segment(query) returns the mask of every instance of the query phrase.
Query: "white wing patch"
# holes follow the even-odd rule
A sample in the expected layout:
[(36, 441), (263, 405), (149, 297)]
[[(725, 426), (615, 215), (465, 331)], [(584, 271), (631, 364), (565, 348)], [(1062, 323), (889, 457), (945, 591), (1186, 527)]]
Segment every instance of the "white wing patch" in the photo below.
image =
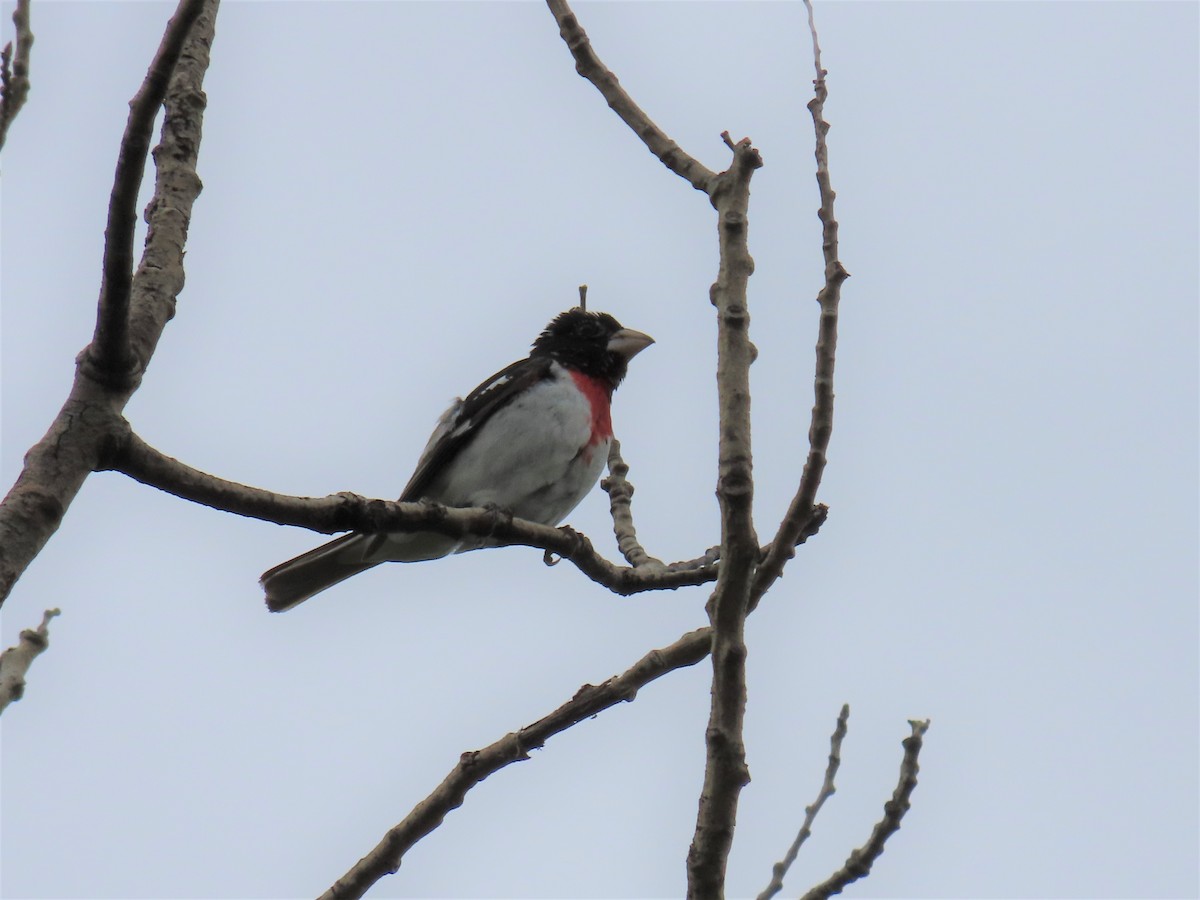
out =
[(443, 413), (438, 420), (432, 433), (419, 458), (415, 469), (420, 469), (439, 442), (448, 435), (460, 433), (465, 428), (469, 427), (469, 422), (462, 423), (458, 422), (463, 408), (463, 401), (462, 397), (456, 397), (451, 404)]

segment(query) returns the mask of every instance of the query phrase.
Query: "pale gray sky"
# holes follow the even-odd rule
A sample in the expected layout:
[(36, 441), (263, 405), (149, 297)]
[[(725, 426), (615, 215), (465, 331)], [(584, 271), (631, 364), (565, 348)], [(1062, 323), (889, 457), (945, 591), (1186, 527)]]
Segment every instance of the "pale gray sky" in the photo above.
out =
[[(792, 896), (830, 872), (868, 835), (894, 785), (907, 718), (933, 718), (912, 811), (856, 897), (1196, 897), (1198, 833), (1197, 494), (1197, 5), (1192, 3), (958, 3), (820, 3), (817, 12), (829, 76), (830, 153), (846, 265), (835, 430), (823, 492), (832, 517), (749, 622), (749, 767), (730, 872), (731, 897), (761, 890), (819, 785), (839, 704), (853, 706), (839, 786), (787, 883)], [(128, 416), (152, 445), (210, 472), (283, 492), (397, 495), (444, 404), (514, 358), (586, 280), (591, 304), (656, 337), (617, 395), (613, 419), (632, 468), (640, 533), (652, 554), (689, 558), (716, 541), (713, 316), (706, 294), (716, 270), (713, 214), (704, 197), (664, 170), (580, 77), (541, 3), (228, 3), (218, 23), (185, 294)], [(438, 783), (463, 751), (488, 744), (704, 621), (704, 589), (621, 599), (521, 548), (372, 571), (281, 617), (266, 614), (256, 581), (261, 570), (318, 542), (315, 536), (194, 507), (110, 473), (93, 477), (3, 610), (3, 646), (54, 604), (63, 609), (22, 701), (3, 716), (0, 894), (5, 898), (305, 897), (322, 891)], [(719, 132), (751, 136), (764, 155), (750, 209), (758, 529), (769, 535), (792, 494), (805, 445), (820, 269), (810, 125), (808, 35), (798, 3), (581, 3), (576, 9), (602, 57), (670, 136), (714, 169), (728, 161)], [(484, 783), (372, 896), (425, 897), (679, 897), (702, 769), (709, 675), (706, 663), (663, 680)], [(5, 489), (62, 401), (93, 326), (105, 209), (124, 116), (170, 12), (162, 3), (41, 3), (34, 8), (33, 90), (3, 153), (2, 457)], [(615, 557), (599, 490), (570, 519)]]

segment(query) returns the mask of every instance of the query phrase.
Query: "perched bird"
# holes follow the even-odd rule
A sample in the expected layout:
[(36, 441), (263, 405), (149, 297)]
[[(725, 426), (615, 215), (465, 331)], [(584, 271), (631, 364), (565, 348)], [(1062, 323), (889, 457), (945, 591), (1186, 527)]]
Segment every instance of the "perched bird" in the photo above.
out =
[[(559, 314), (534, 341), (529, 356), (500, 371), (450, 406), (440, 419), (399, 499), (403, 501), (428, 500), (455, 507), (497, 506), (520, 518), (555, 526), (593, 489), (605, 465), (612, 436), (610, 405), (612, 393), (625, 377), (629, 360), (654, 341), (648, 335), (624, 327), (611, 315), (575, 308)], [(486, 546), (486, 538), (455, 538), (431, 532), (349, 533), (268, 570), (261, 578), (270, 611), (284, 611), (351, 576), (386, 561), (410, 562), (433, 559)]]

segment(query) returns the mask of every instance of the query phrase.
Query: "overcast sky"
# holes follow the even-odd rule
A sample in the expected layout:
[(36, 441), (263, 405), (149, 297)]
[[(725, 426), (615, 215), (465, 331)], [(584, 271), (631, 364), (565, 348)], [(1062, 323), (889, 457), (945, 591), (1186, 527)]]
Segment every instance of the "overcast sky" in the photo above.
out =
[[(857, 897), (1194, 897), (1198, 894), (1197, 434), (1198, 8), (1194, 3), (819, 3), (845, 284), (831, 461), (821, 493), (831, 517), (749, 622), (748, 786), (730, 865), (730, 896), (760, 891), (819, 786), (839, 705), (853, 707), (838, 786), (787, 883), (793, 897), (837, 867), (868, 835), (895, 783), (907, 718), (932, 718), (913, 808)], [(655, 556), (690, 558), (717, 541), (713, 310), (706, 294), (716, 272), (714, 215), (704, 196), (664, 170), (580, 77), (541, 3), (228, 3), (218, 20), (185, 293), (128, 414), (139, 434), (166, 453), (225, 477), (288, 493), (396, 496), (445, 403), (517, 357), (586, 281), (591, 304), (656, 337), (615, 397), (614, 422), (632, 469), (639, 534)], [(301, 897), (319, 894), (438, 783), (464, 751), (485, 746), (704, 622), (704, 588), (621, 599), (528, 548), (481, 552), (425, 564), (381, 566), (280, 617), (262, 607), (258, 573), (321, 540), (312, 534), (217, 513), (106, 473), (92, 477), (3, 609), (3, 647), (55, 605), (51, 648), (33, 665), (25, 698), (3, 716), (0, 893), (4, 898)], [(806, 443), (821, 257), (812, 153), (809, 39), (798, 3), (582, 3), (576, 8), (600, 55), (667, 134), (715, 170), (729, 161), (719, 133), (750, 136), (763, 153), (750, 208), (757, 530), (768, 537), (794, 491)], [(681, 897), (702, 772), (708, 662), (662, 680), (486, 781), (373, 897)], [(5, 490), (68, 393), (75, 355), (92, 336), (107, 195), (126, 111), (171, 10), (161, 3), (34, 2), (33, 90), (2, 155), (2, 473)], [(569, 519), (615, 558), (604, 495), (597, 489)]]

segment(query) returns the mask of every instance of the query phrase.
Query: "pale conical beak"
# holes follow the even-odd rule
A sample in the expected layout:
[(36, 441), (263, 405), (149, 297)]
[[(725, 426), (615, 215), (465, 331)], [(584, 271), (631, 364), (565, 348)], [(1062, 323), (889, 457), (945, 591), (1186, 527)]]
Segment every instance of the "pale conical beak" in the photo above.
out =
[(654, 342), (653, 338), (646, 334), (629, 328), (622, 328), (611, 336), (607, 344), (607, 350), (616, 353), (628, 360)]

